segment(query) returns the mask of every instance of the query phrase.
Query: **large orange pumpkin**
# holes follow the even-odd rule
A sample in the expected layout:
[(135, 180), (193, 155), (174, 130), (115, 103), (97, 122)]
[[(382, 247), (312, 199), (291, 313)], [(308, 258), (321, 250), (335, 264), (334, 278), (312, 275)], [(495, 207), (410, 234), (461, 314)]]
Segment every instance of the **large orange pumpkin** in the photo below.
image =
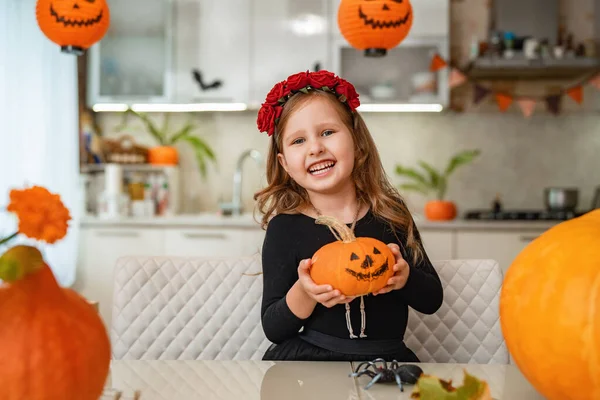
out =
[(407, 36), (412, 26), (413, 16), (413, 9), (409, 0), (341, 0), (338, 12), (338, 25), (343, 36), (354, 48), (365, 51), (365, 56), (383, 56), (387, 54), (387, 50), (394, 48)]
[(110, 13), (106, 0), (38, 0), (36, 6), (36, 18), (41, 31), (53, 42), (59, 45), (63, 52), (80, 55), (104, 36), (109, 27), (110, 21)]
[(395, 262), (395, 257), (387, 245), (376, 239), (368, 237), (361, 237), (357, 238), (349, 227), (332, 217), (322, 216), (316, 219), (316, 223), (326, 225), (336, 232), (340, 240), (324, 245), (313, 255), (310, 276), (317, 285), (328, 284), (347, 296), (361, 296), (375, 292), (385, 287), (390, 277), (394, 274), (393, 269)]
[(0, 400), (97, 400), (102, 392), (109, 372), (110, 356), (110, 342), (104, 324), (92, 305), (71, 289), (59, 287), (51, 271), (36, 248), (19, 245), (8, 250), (0, 258), (0, 278), (6, 282), (0, 286)]
[(500, 322), (509, 351), (518, 367), (529, 382), (548, 400), (600, 400), (600, 209), (556, 225), (531, 242), (515, 259), (506, 274), (500, 296)]

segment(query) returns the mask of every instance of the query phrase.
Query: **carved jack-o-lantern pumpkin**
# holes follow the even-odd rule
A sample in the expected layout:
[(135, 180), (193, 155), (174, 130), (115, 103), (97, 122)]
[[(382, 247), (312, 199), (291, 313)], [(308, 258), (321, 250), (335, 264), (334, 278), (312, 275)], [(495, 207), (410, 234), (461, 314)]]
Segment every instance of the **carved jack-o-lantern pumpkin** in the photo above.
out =
[(331, 217), (322, 216), (317, 218), (316, 223), (326, 225), (339, 235), (338, 240), (322, 247), (313, 255), (310, 276), (317, 285), (328, 284), (347, 296), (362, 296), (379, 290), (386, 286), (389, 279), (393, 274), (393, 267), (395, 263), (395, 257), (387, 245), (377, 239), (366, 237), (356, 238), (352, 230), (342, 223)]
[(365, 56), (385, 56), (388, 50), (397, 46), (408, 34), (411, 28), (413, 19), (413, 9), (409, 0), (341, 0), (338, 12), (338, 25), (343, 36), (353, 47), (365, 51)]
[(36, 7), (36, 15), (38, 24), (43, 33), (52, 41), (60, 46), (63, 52), (80, 55), (92, 45), (103, 37), (108, 29), (110, 22), (110, 15), (108, 6), (105, 0), (38, 0)]

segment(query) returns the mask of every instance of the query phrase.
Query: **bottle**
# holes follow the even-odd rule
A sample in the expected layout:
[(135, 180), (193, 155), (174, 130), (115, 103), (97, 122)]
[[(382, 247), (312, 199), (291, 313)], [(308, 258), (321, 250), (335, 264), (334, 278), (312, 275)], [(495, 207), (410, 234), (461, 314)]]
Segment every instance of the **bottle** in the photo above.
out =
[(494, 200), (492, 204), (492, 208), (494, 213), (500, 213), (502, 210), (502, 205), (500, 199), (500, 195), (501, 194), (497, 193)]

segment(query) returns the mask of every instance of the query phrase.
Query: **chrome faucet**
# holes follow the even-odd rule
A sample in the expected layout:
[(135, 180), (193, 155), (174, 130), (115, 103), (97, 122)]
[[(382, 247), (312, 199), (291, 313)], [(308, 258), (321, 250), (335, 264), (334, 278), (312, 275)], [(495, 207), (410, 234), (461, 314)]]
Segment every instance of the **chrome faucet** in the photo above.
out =
[(242, 214), (242, 201), (241, 197), (243, 164), (246, 158), (250, 157), (255, 160), (259, 166), (263, 161), (262, 154), (257, 150), (251, 149), (243, 152), (239, 157), (236, 164), (236, 169), (233, 177), (233, 181), (232, 202), (219, 205), (223, 211), (230, 211), (231, 215), (238, 216)]

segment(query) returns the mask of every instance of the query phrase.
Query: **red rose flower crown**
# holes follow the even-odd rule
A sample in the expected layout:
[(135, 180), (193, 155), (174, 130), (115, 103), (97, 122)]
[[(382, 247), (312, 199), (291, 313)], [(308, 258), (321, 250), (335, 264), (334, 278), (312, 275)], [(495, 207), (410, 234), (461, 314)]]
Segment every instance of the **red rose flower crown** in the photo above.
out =
[(275, 126), (279, 119), (286, 101), (298, 92), (308, 93), (309, 90), (320, 90), (332, 93), (336, 95), (340, 102), (345, 103), (353, 113), (360, 104), (359, 96), (354, 87), (351, 83), (337, 76), (334, 73), (324, 70), (316, 72), (301, 72), (290, 76), (285, 80), (277, 83), (268, 94), (258, 113), (257, 121), (257, 125), (260, 132), (265, 132), (268, 136), (272, 136), (275, 130)]

